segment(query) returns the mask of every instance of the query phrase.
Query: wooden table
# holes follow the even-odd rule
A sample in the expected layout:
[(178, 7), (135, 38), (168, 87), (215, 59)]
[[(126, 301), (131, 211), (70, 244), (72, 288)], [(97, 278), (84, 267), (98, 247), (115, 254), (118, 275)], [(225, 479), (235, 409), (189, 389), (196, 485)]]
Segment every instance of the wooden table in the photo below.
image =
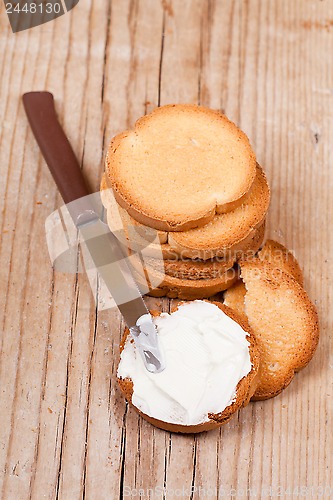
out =
[[(332, 289), (333, 143), (333, 4), (332, 0), (162, 0), (122, 0), (104, 1), (82, 0), (72, 12), (45, 25), (13, 35), (2, 6), (0, 17), (0, 96), (1, 242), (0, 265), (1, 289), (0, 454), (1, 498), (8, 500), (40, 499), (44, 498), (109, 500), (137, 496), (141, 487), (146, 498), (162, 498), (161, 489), (166, 488), (165, 498), (244, 497), (278, 495), (296, 498), (297, 490), (319, 496), (321, 487), (329, 487), (333, 497), (333, 418)], [(195, 436), (172, 435), (152, 427), (127, 407), (117, 387), (115, 375), (122, 326), (118, 312), (110, 310), (97, 313), (86, 276), (53, 272), (49, 259), (44, 234), (45, 218), (62, 203), (31, 133), (22, 106), (22, 92), (44, 88), (55, 94), (58, 112), (92, 189), (98, 190), (106, 147), (113, 134), (133, 125), (136, 119), (160, 104), (184, 102), (197, 103), (224, 110), (249, 136), (260, 162), (266, 169), (273, 190), (267, 233), (294, 250), (304, 270), (306, 288), (317, 305), (321, 323), (321, 342), (313, 361), (281, 396), (269, 401), (252, 403), (221, 430)], [(168, 300), (148, 299), (148, 305), (168, 310)]]

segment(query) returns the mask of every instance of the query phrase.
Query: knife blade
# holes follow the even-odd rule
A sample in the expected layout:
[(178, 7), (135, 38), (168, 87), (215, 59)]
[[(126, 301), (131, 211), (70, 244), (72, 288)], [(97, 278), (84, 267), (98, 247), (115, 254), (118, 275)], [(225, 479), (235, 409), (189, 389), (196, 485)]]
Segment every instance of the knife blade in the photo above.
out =
[(165, 367), (163, 357), (158, 342), (156, 329), (151, 316), (145, 304), (138, 287), (134, 279), (127, 259), (116, 236), (111, 232), (109, 228), (97, 215), (96, 218), (88, 218), (88, 222), (76, 223), (81, 236), (81, 241), (86, 247), (95, 266), (111, 294), (128, 327), (147, 370), (153, 373), (160, 373)]
[(154, 373), (162, 371), (165, 367), (163, 356), (159, 345), (157, 331), (150, 314), (145, 304), (117, 238), (100, 218), (96, 212), (83, 177), (79, 164), (72, 148), (58, 120), (55, 109), (53, 95), (48, 92), (30, 92), (23, 95), (23, 103), (30, 125), (41, 151), (73, 220), (81, 235), (81, 243), (85, 245), (97, 270), (105, 283), (120, 311), (130, 331), (147, 370)]

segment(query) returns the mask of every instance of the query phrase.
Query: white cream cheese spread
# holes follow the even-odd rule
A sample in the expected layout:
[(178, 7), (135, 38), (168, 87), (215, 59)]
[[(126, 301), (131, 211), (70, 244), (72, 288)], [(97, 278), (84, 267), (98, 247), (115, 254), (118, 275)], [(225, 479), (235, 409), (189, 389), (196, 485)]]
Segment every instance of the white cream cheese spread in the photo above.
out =
[(133, 383), (132, 404), (147, 415), (165, 422), (184, 425), (195, 425), (209, 421), (208, 413), (220, 413), (235, 400), (237, 383), (251, 371), (250, 344), (247, 339), (247, 334), (238, 323), (233, 320), (214, 304), (204, 301), (197, 300), (180, 305), (176, 311), (170, 314), (164, 313), (153, 319), (158, 331), (159, 344), (165, 358), (166, 368), (161, 373), (153, 374), (147, 371), (129, 335), (122, 352), (117, 374), (119, 378), (130, 378)]

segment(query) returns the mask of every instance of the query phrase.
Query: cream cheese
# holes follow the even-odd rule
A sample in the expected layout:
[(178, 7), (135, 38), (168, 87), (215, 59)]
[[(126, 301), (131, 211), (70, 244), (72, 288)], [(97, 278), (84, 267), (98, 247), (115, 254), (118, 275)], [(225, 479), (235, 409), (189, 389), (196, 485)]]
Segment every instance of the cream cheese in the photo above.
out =
[(180, 305), (176, 311), (170, 314), (164, 313), (153, 319), (158, 331), (159, 344), (164, 353), (166, 368), (161, 373), (153, 374), (147, 371), (129, 335), (122, 352), (117, 374), (119, 378), (130, 378), (133, 382), (132, 404), (148, 416), (173, 424), (194, 425), (209, 421), (208, 413), (220, 413), (235, 400), (237, 383), (251, 371), (250, 345), (247, 339), (247, 334), (238, 323), (233, 320), (214, 304), (204, 301), (196, 300)]

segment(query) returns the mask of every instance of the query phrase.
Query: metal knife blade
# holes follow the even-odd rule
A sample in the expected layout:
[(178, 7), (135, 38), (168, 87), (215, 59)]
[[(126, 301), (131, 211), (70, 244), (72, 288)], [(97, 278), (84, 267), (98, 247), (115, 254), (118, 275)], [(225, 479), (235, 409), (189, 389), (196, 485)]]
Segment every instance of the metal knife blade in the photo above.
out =
[(81, 244), (84, 243), (93, 261), (95, 266), (106, 285), (123, 316), (148, 371), (155, 373), (162, 371), (165, 367), (162, 354), (159, 348), (156, 329), (151, 316), (145, 304), (117, 238), (110, 230), (108, 226), (96, 214), (96, 217), (87, 217), (88, 221), (78, 222), (77, 226), (81, 236)]

